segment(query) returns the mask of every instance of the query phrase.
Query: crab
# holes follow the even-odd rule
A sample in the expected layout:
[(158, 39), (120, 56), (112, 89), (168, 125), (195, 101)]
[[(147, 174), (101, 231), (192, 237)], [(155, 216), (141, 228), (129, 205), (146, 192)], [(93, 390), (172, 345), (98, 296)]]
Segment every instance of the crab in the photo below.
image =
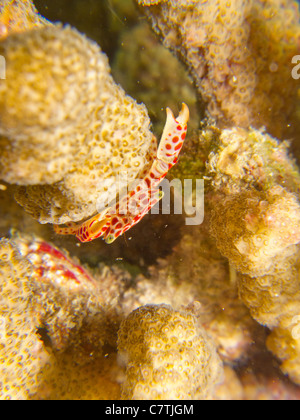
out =
[(187, 124), (189, 117), (189, 110), (187, 105), (183, 103), (179, 116), (175, 118), (170, 108), (167, 108), (167, 118), (166, 123), (159, 146), (157, 147), (156, 139), (154, 136), (152, 145), (153, 161), (152, 165), (149, 170), (145, 170), (141, 178), (127, 194), (120, 198), (118, 202), (82, 223), (68, 223), (65, 228), (58, 225), (54, 225), (54, 229), (57, 234), (66, 235), (74, 235), (82, 242), (88, 242), (101, 237), (109, 244), (110, 244), (139, 222), (163, 196), (163, 192), (158, 188), (160, 183), (165, 177), (170, 169), (176, 164), (186, 136), (187, 128)]

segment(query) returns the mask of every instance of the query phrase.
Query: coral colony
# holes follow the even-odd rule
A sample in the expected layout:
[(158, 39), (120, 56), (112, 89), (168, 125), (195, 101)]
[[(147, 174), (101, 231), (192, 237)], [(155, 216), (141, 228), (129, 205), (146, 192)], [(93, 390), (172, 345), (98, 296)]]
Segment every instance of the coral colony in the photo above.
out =
[[(113, 13), (103, 13), (107, 3), (91, 0), (100, 23), (117, 35), (112, 63), (96, 43), (71, 26), (48, 21), (38, 13), (33, 0), (0, 0), (0, 55), (5, 61), (5, 75), (0, 82), (0, 399), (113, 399), (117, 400), (300, 399), (300, 194), (299, 151), (300, 106), (298, 70), (300, 30), (298, 1), (285, 0), (110, 0)], [(184, 217), (175, 223), (175, 216), (152, 211), (163, 196), (161, 188), (168, 179), (205, 181), (205, 219), (190, 227)], [(199, 197), (192, 190), (185, 195), (191, 204)], [(167, 121), (162, 109), (161, 98), (167, 101)], [(115, 16), (126, 19), (126, 25), (115, 24)], [(153, 251), (155, 257), (150, 265), (145, 258)], [(118, 258), (103, 258), (106, 249)], [(132, 253), (130, 262), (124, 258), (124, 249)], [(124, 90), (115, 79), (121, 73)], [(85, 11), (86, 2), (78, 1), (78, 7)], [(183, 62), (194, 83), (189, 78), (179, 61)], [(165, 244), (164, 253), (158, 252), (160, 244)], [(122, 173), (119, 192), (115, 187)], [(127, 82), (133, 92), (124, 91)], [(162, 136), (159, 144), (154, 133)]]

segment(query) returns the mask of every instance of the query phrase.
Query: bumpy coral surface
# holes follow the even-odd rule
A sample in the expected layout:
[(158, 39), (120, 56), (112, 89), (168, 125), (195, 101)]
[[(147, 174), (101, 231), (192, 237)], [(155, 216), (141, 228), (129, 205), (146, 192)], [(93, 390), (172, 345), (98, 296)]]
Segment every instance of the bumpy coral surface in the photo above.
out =
[(34, 5), (31, 0), (0, 0), (0, 38), (3, 38), (13, 32), (22, 32), (31, 28), (36, 27), (42, 26), (46, 24), (50, 24), (50, 22), (43, 18), (37, 11)]
[(212, 233), (216, 238), (219, 249), (228, 257), (238, 270), (253, 276), (258, 276), (285, 270), (284, 261), (296, 251), (294, 247), (300, 240), (300, 207), (299, 203), (293, 194), (287, 192), (281, 187), (269, 189), (267, 194), (250, 191), (228, 197), (222, 194), (219, 198), (222, 203), (215, 202), (212, 220)]
[[(123, 381), (123, 398), (175, 397), (176, 392), (184, 398), (251, 399), (299, 399), (299, 388), (287, 379), (300, 384), (300, 329), (299, 182), (299, 171), (289, 153), (288, 147), (259, 128), (264, 124), (272, 134), (284, 131), (295, 99), (290, 93), (292, 80), (285, 79), (290, 53), (294, 52), (298, 29), (292, 25), (298, 18), (298, 4), (290, 18), (293, 2), (288, 0), (210, 1), (190, 0), (138, 0), (139, 5), (156, 19), (156, 28), (161, 34), (160, 19), (172, 10), (164, 43), (185, 57), (212, 114), (219, 123), (258, 124), (259, 130), (235, 127), (225, 130), (210, 128), (187, 139), (184, 158), (172, 174), (182, 179), (203, 177), (207, 158), (205, 223), (191, 229), (174, 223), (172, 215), (140, 224), (136, 248), (130, 236), (115, 248), (108, 247), (110, 262), (117, 257), (117, 267), (97, 266), (104, 259), (102, 243), (78, 247), (59, 237), (55, 241), (94, 266), (93, 274), (65, 251), (48, 242), (53, 230), (38, 224), (11, 202), (14, 186), (0, 182), (0, 233), (7, 235), (9, 227), (14, 226), (24, 232), (38, 233), (43, 239), (22, 235), (0, 240), (0, 399), (120, 399)], [(105, 132), (107, 127), (129, 136), (123, 111), (136, 112), (136, 104), (116, 88), (112, 88), (115, 103), (108, 94), (108, 109), (102, 107), (104, 95), (100, 88), (100, 79), (110, 86), (109, 68), (98, 48), (75, 31), (57, 26), (46, 33), (31, 1), (0, 1), (0, 47), (18, 60), (10, 66), (18, 84), (14, 94), (11, 79), (0, 85), (1, 137), (0, 172), (21, 187), (17, 196), (40, 221), (78, 220), (92, 212), (93, 205), (83, 206), (91, 192), (109, 196), (109, 187), (101, 171), (99, 187), (96, 181), (101, 165), (92, 152), (105, 140), (104, 156), (112, 173), (117, 173), (108, 145), (117, 146)], [(102, 42), (112, 58), (121, 32), (133, 24), (130, 0), (82, 1), (42, 0), (43, 7), (50, 5), (55, 20), (60, 20), (63, 7), (66, 19), (82, 10), (82, 29), (88, 13), (93, 10), (92, 22), (99, 17), (105, 29), (110, 25), (107, 9), (114, 18), (113, 41)], [(171, 100), (185, 88), (179, 87), (175, 61), (159, 61), (155, 54), (123, 67), (133, 87), (140, 81), (149, 89), (154, 111), (153, 117), (157, 117), (160, 93)], [(130, 45), (123, 63), (139, 54), (139, 48), (153, 49), (154, 41), (143, 43), (134, 40), (134, 34), (142, 38), (141, 25), (121, 40)], [(149, 120), (145, 112), (144, 123), (139, 131), (139, 116), (134, 130), (147, 140)], [(221, 368), (217, 352), (225, 365), (225, 382), (212, 392)], [(119, 345), (123, 355), (117, 355), (117, 333), (121, 322)], [(145, 145), (143, 166), (151, 162)], [(120, 125), (114, 126), (118, 114), (117, 109), (122, 111)], [(169, 95), (160, 87), (159, 80), (171, 90)], [(88, 82), (77, 85), (77, 73)], [(71, 188), (72, 173), (79, 184)], [(127, 365), (127, 373), (120, 364), (121, 358)], [(124, 152), (131, 153), (133, 141)], [(194, 121), (201, 118), (194, 109)], [(95, 76), (101, 66), (106, 71)], [(162, 258), (149, 268), (157, 256)], [(245, 91), (239, 86), (246, 81)], [(251, 74), (253, 62), (257, 67)], [(88, 173), (96, 176), (89, 180)]]
[(299, 4), (292, 0), (212, 0), (208, 1), (196, 0), (166, 0), (158, 2), (140, 0), (138, 2), (152, 21), (153, 27), (162, 37), (165, 45), (180, 54), (188, 66), (208, 107), (209, 114), (221, 123), (236, 125), (246, 127), (253, 125), (257, 127), (266, 126), (271, 133), (281, 137), (292, 117), (297, 100), (297, 88), (291, 75), (292, 67), (291, 58), (299, 52)]
[(123, 385), (122, 398), (127, 399), (208, 399), (211, 395), (213, 386), (219, 380), (222, 369), (213, 344), (191, 313), (175, 311), (168, 305), (148, 305), (138, 309), (132, 313), (128, 317), (121, 325), (119, 332), (119, 349), (127, 363), (126, 379)]
[[(32, 263), (32, 275), (35, 283), (35, 289), (39, 302), (39, 311), (40, 323), (47, 329), (47, 333), (50, 337), (53, 348), (60, 350), (64, 348), (72, 342), (74, 336), (78, 339), (78, 331), (89, 329), (90, 324), (93, 323), (94, 328), (99, 330), (97, 346), (100, 351), (104, 341), (101, 337), (101, 330), (105, 336), (103, 307), (101, 305), (101, 295), (98, 291), (98, 286), (96, 280), (81, 266), (73, 260), (65, 253), (52, 245), (42, 240), (23, 236), (14, 237), (14, 242), (20, 251), (23, 258)], [(73, 343), (74, 346), (79, 343)]]
[(207, 162), (207, 170), (213, 181), (214, 188), (222, 191), (226, 194), (240, 193), (249, 188), (255, 188), (259, 190), (266, 191), (272, 187), (279, 185), (294, 193), (299, 193), (300, 177), (299, 171), (296, 163), (290, 153), (288, 142), (280, 142), (269, 134), (262, 130), (234, 128), (220, 131), (212, 128), (207, 128), (201, 135), (199, 140), (201, 144), (207, 146), (210, 151)]
[(255, 319), (273, 330), (267, 346), (283, 361), (282, 368), (295, 382), (300, 383), (299, 348), (299, 337), (292, 336), (296, 327), (295, 320), (300, 311), (299, 256), (300, 227), (299, 180), (299, 172), (288, 152), (285, 144), (280, 144), (268, 135), (254, 130), (244, 130), (234, 129), (222, 131), (209, 156), (208, 167), (214, 190), (214, 195), (209, 202), (212, 208), (211, 217), (211, 233), (215, 237), (218, 248), (243, 275), (238, 280), (240, 296), (250, 309), (252, 315)]
[(233, 129), (224, 131), (216, 135), (215, 144), (211, 146), (213, 150), (209, 155), (207, 166), (208, 171), (212, 178), (212, 185), (218, 195), (212, 199), (212, 210), (211, 229), (219, 248), (242, 273), (257, 276), (279, 271), (280, 261), (283, 261), (295, 252), (294, 246), (300, 241), (300, 206), (296, 194), (299, 190), (299, 173), (296, 165), (289, 155), (287, 147), (268, 135), (256, 130)]
[[(90, 274), (67, 255), (52, 245), (40, 240), (22, 236), (15, 236), (13, 240), (1, 239), (0, 244), (0, 279), (1, 283), (0, 310), (0, 399), (46, 399), (109, 398), (104, 383), (110, 390), (116, 399), (119, 395), (117, 382), (110, 376), (111, 366), (117, 369), (113, 354), (107, 361), (102, 350), (104, 341), (108, 342), (111, 333), (107, 331), (101, 304), (101, 292), (97, 293), (97, 282)], [(97, 382), (99, 388), (94, 388)]]
[(17, 247), (4, 238), (0, 242), (0, 280), (1, 284), (0, 307), (0, 399), (28, 399), (37, 392), (43, 372), (47, 372), (51, 367), (51, 357), (36, 333), (36, 326), (38, 322), (38, 314), (36, 310), (37, 301), (36, 301), (34, 284), (32, 278), (32, 265), (20, 255)]
[(144, 106), (139, 105), (114, 83), (110, 73), (107, 57), (100, 51), (99, 47), (71, 28), (46, 27), (10, 36), (0, 45), (0, 53), (6, 57), (7, 67), (7, 79), (0, 84), (1, 139), (0, 177), (8, 182), (28, 186), (21, 187), (17, 194), (17, 200), (25, 209), (42, 223), (48, 222), (61, 224), (70, 221), (78, 221), (97, 212), (97, 201), (101, 196), (101, 203), (115, 199), (115, 184), (121, 171), (125, 172), (129, 183), (150, 163), (150, 148), (153, 135), (149, 129), (150, 121)]

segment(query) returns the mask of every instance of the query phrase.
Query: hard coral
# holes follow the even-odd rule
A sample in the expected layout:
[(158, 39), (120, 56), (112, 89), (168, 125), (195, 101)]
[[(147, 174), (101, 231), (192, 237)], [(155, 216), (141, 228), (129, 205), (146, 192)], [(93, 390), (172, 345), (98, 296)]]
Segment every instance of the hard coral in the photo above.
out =
[(300, 205), (294, 195), (286, 191), (281, 187), (274, 187), (265, 194), (254, 191), (248, 191), (228, 197), (221, 194), (218, 198), (221, 202), (214, 202), (211, 221), (211, 231), (217, 242), (218, 247), (225, 256), (229, 258), (232, 264), (241, 272), (253, 276), (259, 276), (285, 270), (284, 261), (290, 257), (295, 251), (295, 246), (300, 240)]
[[(0, 240), (0, 280), (1, 284), (0, 309), (0, 399), (9, 398), (13, 399), (90, 398), (108, 398), (104, 384), (111, 386), (112, 395), (118, 398), (118, 385), (110, 376), (110, 365), (116, 366), (113, 354), (107, 362), (104, 357), (102, 348), (104, 341), (109, 342), (111, 333), (107, 331), (101, 301), (101, 292), (97, 293), (97, 282), (80, 266), (67, 255), (52, 245), (37, 239), (16, 235), (12, 240), (4, 239)], [(94, 389), (95, 382), (100, 386)]]
[(264, 131), (252, 129), (245, 129), (236, 127), (220, 131), (208, 126), (201, 134), (199, 141), (203, 148), (207, 148), (210, 152), (207, 161), (207, 174), (211, 176), (214, 188), (227, 194), (242, 193), (245, 189), (254, 188), (261, 191), (266, 191), (279, 185), (296, 194), (300, 193), (300, 176), (298, 168), (295, 161), (290, 153), (288, 142), (280, 142), (276, 139)]
[(282, 368), (296, 383), (300, 383), (299, 348), (299, 338), (292, 335), (300, 308), (299, 257), (300, 227), (299, 180), (299, 172), (288, 152), (286, 145), (280, 144), (266, 134), (253, 130), (234, 130), (224, 130), (215, 143), (209, 156), (208, 167), (214, 192), (210, 199), (211, 211), (211, 231), (221, 252), (240, 273), (238, 284), (241, 298), (250, 309), (252, 315), (257, 321), (273, 330), (267, 345), (283, 363)]
[(216, 132), (214, 141), (207, 165), (215, 195), (212, 199), (211, 231), (221, 252), (228, 257), (238, 270), (251, 276), (258, 276), (272, 273), (279, 270), (279, 264), (295, 252), (294, 246), (300, 241), (300, 206), (297, 196), (300, 176), (297, 167), (288, 152), (286, 145), (280, 143), (266, 134), (256, 130), (233, 129)]
[(42, 26), (46, 24), (50, 24), (50, 22), (43, 18), (37, 11), (32, 1), (33, 0), (0, 0), (0, 39), (5, 37), (10, 34), (14, 32), (22, 32), (32, 28)]
[(157, 3), (137, 0), (152, 22), (154, 30), (161, 35), (165, 45), (180, 55), (187, 64), (202, 96), (207, 105), (208, 114), (217, 120), (219, 124), (236, 125), (244, 127), (254, 126), (258, 128), (265, 125), (269, 132), (280, 138), (285, 131), (288, 123), (293, 122), (293, 115), (298, 98), (295, 82), (291, 76), (292, 67), (291, 58), (299, 52), (300, 29), (299, 24), (299, 4), (292, 0), (212, 0), (206, 1), (198, 0), (167, 0)]
[(1, 83), (0, 90), (1, 137), (0, 178), (8, 182), (23, 185), (18, 191), (16, 197), (18, 201), (27, 211), (41, 222), (62, 224), (71, 221), (78, 221), (94, 214), (97, 210), (97, 199), (110, 201), (115, 198), (115, 185), (118, 174), (122, 171), (126, 171), (128, 182), (133, 181), (150, 162), (150, 150), (153, 136), (149, 129), (150, 121), (145, 107), (138, 104), (123, 91), (121, 87), (115, 84), (111, 76), (107, 58), (100, 50), (98, 46), (73, 29), (59, 26), (46, 27), (10, 36), (0, 45), (0, 53), (6, 57), (7, 67), (7, 80)]
[(195, 317), (187, 312), (173, 310), (169, 305), (146, 305), (131, 313), (121, 325), (119, 332), (119, 350), (125, 359), (127, 366), (127, 376), (123, 386), (122, 399), (207, 399), (211, 397), (213, 387), (220, 379), (222, 372), (220, 360), (216, 353), (214, 346), (203, 329), (198, 325)]
[(165, 1), (166, 0), (138, 0), (138, 3), (145, 6), (149, 6), (158, 4)]
[[(188, 104), (190, 110), (189, 133), (199, 125), (199, 117), (197, 114), (196, 101), (196, 97), (192, 80), (188, 75), (184, 67), (173, 55), (170, 51), (160, 44), (157, 38), (153, 33), (146, 21), (141, 23), (123, 33), (120, 40), (121, 47), (116, 54), (112, 68), (115, 79), (118, 80), (128, 93), (146, 105), (156, 133), (162, 133), (165, 125), (165, 115), (161, 111), (162, 108), (169, 107), (175, 111), (178, 106), (179, 99)], [(159, 101), (156, 99), (159, 94)]]
[(42, 375), (51, 368), (51, 357), (36, 333), (36, 326), (38, 322), (38, 315), (36, 311), (37, 300), (36, 300), (34, 284), (32, 277), (32, 265), (20, 255), (18, 248), (7, 239), (0, 239), (0, 282), (1, 286), (0, 307), (0, 399), (27, 399), (36, 393), (39, 387)]

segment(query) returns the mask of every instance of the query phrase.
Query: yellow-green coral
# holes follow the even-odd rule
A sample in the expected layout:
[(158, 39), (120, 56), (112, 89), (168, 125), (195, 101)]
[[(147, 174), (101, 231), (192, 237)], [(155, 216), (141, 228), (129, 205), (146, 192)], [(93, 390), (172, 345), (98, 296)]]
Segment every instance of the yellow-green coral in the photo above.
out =
[(0, 38), (5, 37), (11, 33), (16, 32), (22, 32), (32, 28), (42, 26), (46, 24), (50, 24), (50, 22), (43, 18), (37, 11), (32, 1), (33, 0), (0, 0)]
[[(165, 116), (161, 109), (168, 107), (175, 110), (180, 106), (179, 99), (187, 104), (190, 110), (189, 133), (199, 125), (199, 118), (197, 114), (196, 99), (192, 80), (188, 75), (183, 65), (173, 56), (171, 52), (162, 46), (155, 35), (151, 31), (147, 22), (141, 22), (140, 24), (122, 34), (120, 41), (121, 46), (116, 55), (112, 68), (114, 76), (121, 84), (127, 92), (146, 105), (156, 133), (162, 133), (165, 123)], [(159, 94), (159, 102), (157, 99), (157, 94)]]
[(293, 113), (298, 100), (296, 84), (291, 75), (292, 67), (291, 60), (294, 55), (298, 54), (300, 29), (299, 24), (299, 4), (292, 0), (212, 0), (208, 1), (196, 0), (167, 0), (157, 5), (150, 2), (138, 1), (152, 22), (154, 29), (162, 36), (164, 44), (180, 55), (187, 64), (198, 86), (199, 91), (207, 105), (208, 114), (215, 118), (219, 124), (227, 124), (248, 127), (252, 125), (258, 128), (265, 125), (269, 132), (279, 137), (286, 131), (288, 123), (293, 122)]
[(149, 6), (157, 4), (162, 2), (163, 1), (165, 0), (138, 0), (138, 3), (145, 6)]
[(9, 36), (0, 46), (0, 53), (6, 57), (7, 69), (7, 79), (0, 84), (0, 108), (1, 132), (0, 177), (8, 182), (29, 186), (18, 189), (17, 200), (25, 209), (42, 223), (50, 222), (59, 224), (71, 221), (77, 221), (89, 216), (97, 211), (97, 199), (110, 202), (114, 197), (115, 185), (119, 172), (126, 171), (129, 184), (150, 161), (150, 144), (153, 136), (149, 129), (150, 121), (145, 107), (138, 104), (123, 91), (121, 87), (115, 84), (111, 76), (107, 58), (100, 50), (98, 46), (70, 27), (47, 27)]
[(0, 399), (44, 399), (109, 398), (108, 391), (103, 384), (107, 385), (115, 398), (119, 398), (119, 387), (114, 377), (110, 377), (110, 364), (117, 368), (114, 354), (107, 361), (104, 357), (102, 347), (112, 334), (106, 326), (100, 300), (101, 292), (96, 293), (97, 283), (83, 268), (55, 247), (37, 239), (15, 236), (13, 240), (1, 239), (0, 244), (0, 360)]
[(150, 269), (151, 276), (149, 279), (139, 276), (133, 285), (123, 293), (122, 299), (124, 307), (129, 308), (141, 306), (150, 302), (156, 304), (166, 303), (177, 309), (188, 305), (189, 309), (196, 315), (212, 337), (223, 360), (232, 363), (239, 360), (247, 360), (253, 339), (262, 333), (262, 328), (253, 321), (248, 310), (239, 298), (234, 275), (234, 269), (230, 269), (228, 262), (218, 251), (214, 242), (209, 236), (207, 222), (194, 228), (188, 233), (183, 235), (180, 241), (174, 249), (173, 253)]
[(90, 357), (82, 357), (77, 349), (70, 347), (64, 353), (56, 355), (56, 361), (54, 369), (47, 375), (46, 374), (41, 378), (40, 387), (35, 399), (48, 400), (120, 400), (120, 385), (118, 382), (118, 372), (122, 373), (117, 362), (115, 353), (104, 356), (94, 357), (93, 353)]
[(1, 239), (0, 244), (0, 359), (0, 399), (27, 399), (36, 393), (39, 387), (42, 375), (51, 368), (51, 357), (36, 333), (36, 329), (39, 319), (36, 310), (37, 301), (35, 295), (34, 283), (31, 277), (32, 267), (30, 263), (20, 255), (18, 248), (6, 239)]
[(265, 193), (250, 191), (228, 196), (220, 194), (213, 204), (211, 223), (211, 231), (217, 242), (218, 247), (221, 251), (235, 266), (240, 272), (254, 276), (259, 276), (285, 270), (283, 262), (295, 252), (294, 246), (300, 241), (300, 205), (294, 195), (286, 191), (281, 187), (275, 187)]
[(280, 185), (292, 192), (299, 193), (300, 177), (298, 168), (289, 151), (289, 144), (285, 142), (280, 142), (262, 130), (235, 128), (220, 131), (212, 128), (206, 128), (201, 134), (200, 143), (211, 151), (208, 157), (207, 164), (207, 172), (212, 178), (214, 187), (222, 191), (227, 194), (232, 193), (239, 193), (249, 188), (255, 188), (262, 191), (266, 191), (272, 187)]
[(123, 385), (122, 399), (207, 399), (211, 397), (213, 386), (219, 381), (222, 371), (220, 361), (213, 344), (203, 329), (198, 325), (195, 317), (187, 312), (173, 310), (169, 305), (147, 305), (138, 309), (130, 314), (120, 327), (118, 347), (127, 364), (126, 379)]
[(287, 147), (284, 143), (280, 143), (265, 133), (251, 129), (235, 129), (225, 130), (215, 135), (214, 143), (208, 158), (207, 167), (215, 193), (211, 200), (212, 209), (211, 226), (211, 231), (217, 242), (219, 249), (235, 266), (240, 271), (251, 276), (259, 276), (282, 270), (279, 265), (296, 251), (294, 247), (300, 240), (300, 205), (297, 198), (300, 175), (294, 161), (289, 155)]
[(213, 151), (209, 154), (208, 168), (214, 193), (210, 198), (211, 214), (210, 218), (211, 232), (220, 250), (241, 274), (238, 278), (238, 285), (241, 298), (249, 308), (253, 317), (259, 322), (273, 329), (267, 345), (283, 362), (282, 368), (295, 382), (300, 383), (299, 346), (299, 339), (292, 336), (294, 318), (300, 313), (299, 252), (300, 232), (300, 206), (298, 198), (299, 188), (299, 172), (285, 144), (281, 144), (267, 134), (254, 130), (231, 129), (223, 131), (216, 142), (212, 147)]
[[(0, 264), (0, 278), (11, 269), (22, 278), (9, 282), (14, 289), (25, 288), (16, 294), (15, 306), (6, 292), (0, 297), (1, 305), (8, 299), (12, 308), (11, 319), (17, 306), (23, 309), (23, 325), (16, 326), (9, 321), (8, 333), (29, 334), (35, 344), (33, 377), (27, 378), (27, 367), (2, 365), (0, 369), (1, 377), (5, 367), (5, 388), (0, 397), (56, 399), (120, 398), (119, 383), (123, 373), (116, 360), (116, 334), (120, 321), (137, 307), (150, 303), (169, 303), (176, 309), (186, 304), (196, 323), (200, 322), (213, 337), (219, 355), (228, 363), (226, 380), (217, 398), (293, 398), (291, 384), (280, 376), (275, 367), (273, 374), (264, 375), (265, 370), (276, 363), (263, 346), (263, 338), (269, 332), (250, 318), (249, 312), (237, 296), (237, 285), (242, 300), (249, 308), (254, 319), (272, 330), (267, 341), (268, 348), (280, 359), (283, 372), (288, 374), (293, 381), (300, 383), (299, 372), (300, 351), (299, 328), (299, 251), (297, 247), (299, 219), (299, 172), (284, 143), (280, 143), (262, 130), (234, 128), (228, 130), (208, 130), (188, 141), (185, 158), (178, 167), (178, 176), (199, 178), (204, 172), (206, 152), (210, 151), (206, 175), (211, 179), (207, 194), (206, 221), (210, 218), (209, 210), (214, 209), (211, 219), (211, 229), (223, 254), (228, 255), (230, 263), (217, 252), (204, 225), (183, 230), (184, 234), (172, 255), (149, 268), (149, 278), (140, 275), (136, 278), (126, 273), (106, 267), (98, 273), (99, 281), (90, 288), (70, 281), (53, 257), (38, 252), (40, 241), (22, 237), (0, 242), (6, 254), (9, 245), (16, 252), (9, 255), (11, 264)], [(151, 12), (172, 6), (176, 13), (183, 2), (175, 0), (147, 1), (138, 2), (152, 8)], [(76, 254), (98, 265), (100, 248), (80, 247)], [(22, 229), (45, 232), (21, 217), (22, 208), (17, 214)], [(13, 211), (3, 200), (1, 226), (8, 226), (11, 219), (4, 213)], [(39, 188), (29, 186), (31, 201), (42, 201)], [(0, 354), (11, 360), (11, 352), (24, 350), (17, 340), (17, 349), (7, 347), (9, 353), (4, 353), (0, 346)], [(51, 188), (58, 188), (55, 183), (46, 187), (45, 204), (53, 199)], [(258, 6), (265, 6), (265, 14), (274, 0), (254, 1)], [(257, 230), (275, 246), (267, 245), (254, 235)], [(200, 1), (188, 0), (183, 3), (192, 10)], [(168, 252), (172, 245), (161, 234), (159, 243), (167, 242)], [(71, 271), (80, 263), (69, 258)], [(132, 243), (128, 241), (127, 254), (132, 254)], [(270, 63), (270, 71), (276, 73), (276, 63)], [(116, 251), (121, 258), (125, 255), (121, 246)], [(110, 343), (102, 354), (103, 341)], [(156, 246), (149, 239), (149, 247), (154, 248), (157, 256)], [(140, 249), (135, 258), (146, 256)], [(235, 273), (234, 264), (241, 271), (248, 274)], [(6, 346), (11, 342), (1, 334)], [(108, 5), (115, 7), (119, 0), (115, 0)], [(129, 4), (129, 0), (121, 0), (122, 5)], [(52, 251), (62, 252), (52, 245)], [(261, 372), (255, 379), (255, 369)], [(269, 18), (270, 25), (277, 16)], [(211, 2), (201, 2), (206, 7)], [(254, 365), (262, 358), (260, 366)], [(63, 246), (69, 246), (65, 240)]]

